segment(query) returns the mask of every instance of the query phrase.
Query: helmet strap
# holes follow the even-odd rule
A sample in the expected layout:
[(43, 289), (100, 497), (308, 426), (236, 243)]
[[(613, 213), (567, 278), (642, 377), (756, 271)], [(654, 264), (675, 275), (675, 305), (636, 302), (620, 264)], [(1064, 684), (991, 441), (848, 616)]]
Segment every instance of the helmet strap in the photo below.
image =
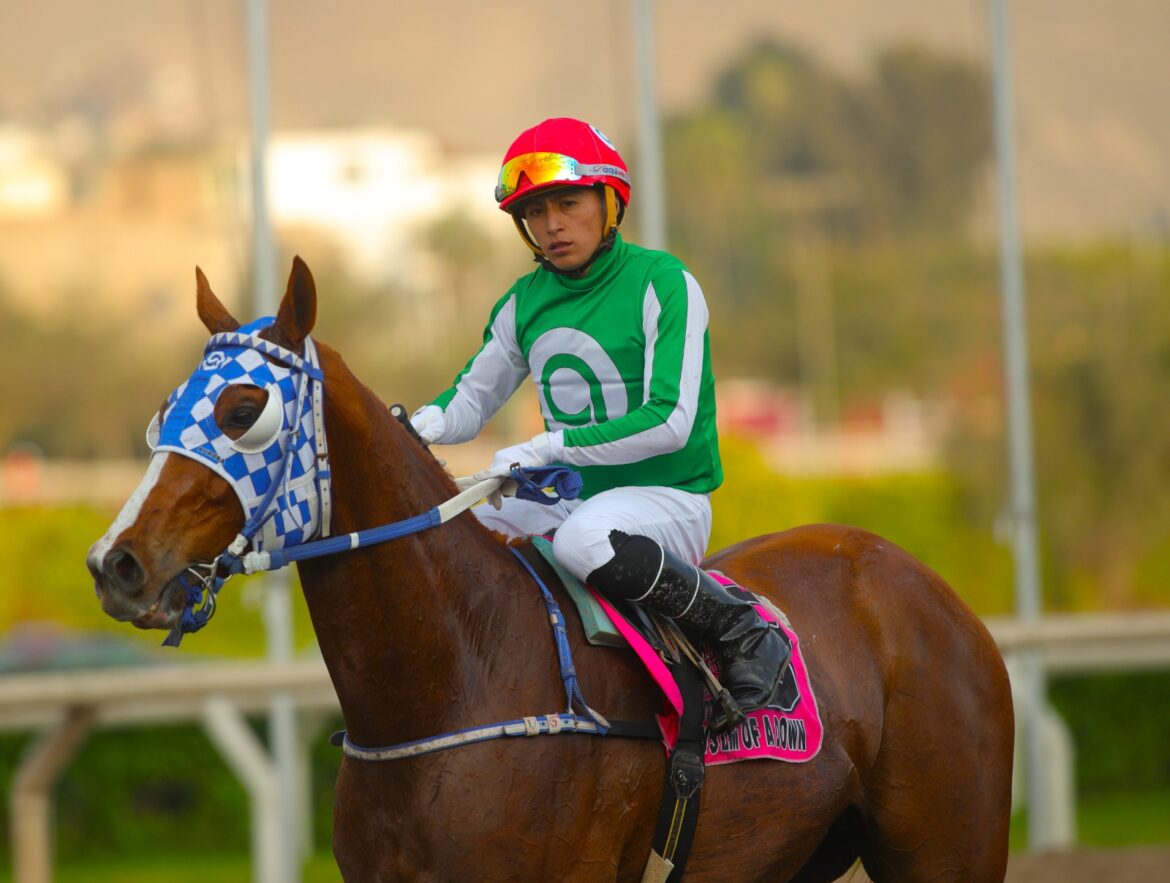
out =
[(611, 185), (601, 185), (604, 189), (603, 198), (606, 210), (606, 219), (604, 229), (606, 233), (605, 238), (610, 238), (620, 226), (624, 217), (625, 206), (618, 198), (615, 190)]
[(518, 213), (510, 213), (516, 228), (524, 242), (532, 251), (536, 260), (540, 261), (544, 259), (543, 253), (532, 237), (526, 225)]

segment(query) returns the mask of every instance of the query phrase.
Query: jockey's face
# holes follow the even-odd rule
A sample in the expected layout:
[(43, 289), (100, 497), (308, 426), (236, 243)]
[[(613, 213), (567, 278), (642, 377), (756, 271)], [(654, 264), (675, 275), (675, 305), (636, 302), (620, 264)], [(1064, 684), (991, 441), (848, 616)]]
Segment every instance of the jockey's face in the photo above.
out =
[(550, 262), (560, 270), (572, 270), (584, 264), (594, 253), (601, 244), (605, 219), (604, 204), (597, 190), (591, 187), (569, 187), (542, 194), (538, 194), (525, 201), (518, 210), (536, 243)]

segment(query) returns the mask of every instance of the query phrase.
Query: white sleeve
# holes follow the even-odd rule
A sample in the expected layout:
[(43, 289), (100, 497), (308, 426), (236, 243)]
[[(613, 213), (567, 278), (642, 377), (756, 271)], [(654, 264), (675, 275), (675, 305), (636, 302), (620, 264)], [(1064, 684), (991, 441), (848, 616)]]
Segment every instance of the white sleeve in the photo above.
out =
[(515, 296), (513, 292), (493, 317), (484, 335), (484, 344), (456, 379), (454, 386), (435, 401), (443, 408), (446, 424), (443, 434), (436, 440), (442, 444), (460, 443), (476, 437), (482, 428), (516, 390), (530, 371), (516, 339), (515, 324)]

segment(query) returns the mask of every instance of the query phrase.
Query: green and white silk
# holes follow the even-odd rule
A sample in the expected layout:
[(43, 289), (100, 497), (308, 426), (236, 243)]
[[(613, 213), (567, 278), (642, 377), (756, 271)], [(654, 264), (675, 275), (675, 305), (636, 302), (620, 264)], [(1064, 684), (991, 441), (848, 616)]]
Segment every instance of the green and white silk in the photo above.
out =
[(619, 235), (613, 251), (600, 258), (586, 277), (577, 280), (539, 269), (519, 279), (494, 307), (480, 348), (449, 388), (432, 402), (443, 410), (443, 432), (436, 442), (450, 444), (472, 439), (528, 376), (534, 381), (551, 448), (552, 461), (577, 468), (584, 480), (583, 499), (622, 486), (663, 486), (700, 494), (712, 492), (722, 481), (715, 422), (715, 403), (707, 331), (708, 310), (698, 282), (675, 257), (624, 242)]

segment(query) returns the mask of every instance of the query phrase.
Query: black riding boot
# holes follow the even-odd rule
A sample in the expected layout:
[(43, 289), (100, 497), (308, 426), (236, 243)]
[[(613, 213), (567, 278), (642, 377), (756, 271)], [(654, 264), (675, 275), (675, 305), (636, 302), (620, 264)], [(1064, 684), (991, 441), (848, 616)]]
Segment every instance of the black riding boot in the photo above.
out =
[[(719, 659), (719, 678), (744, 713), (767, 706), (777, 693), (792, 650), (775, 625), (761, 620), (750, 602), (736, 597), (702, 570), (686, 562), (647, 537), (614, 531), (610, 537), (616, 553), (613, 560), (589, 574), (588, 582), (598, 590), (644, 604), (676, 621), (689, 638), (710, 644)], [(739, 722), (725, 713), (713, 725), (722, 730)]]

